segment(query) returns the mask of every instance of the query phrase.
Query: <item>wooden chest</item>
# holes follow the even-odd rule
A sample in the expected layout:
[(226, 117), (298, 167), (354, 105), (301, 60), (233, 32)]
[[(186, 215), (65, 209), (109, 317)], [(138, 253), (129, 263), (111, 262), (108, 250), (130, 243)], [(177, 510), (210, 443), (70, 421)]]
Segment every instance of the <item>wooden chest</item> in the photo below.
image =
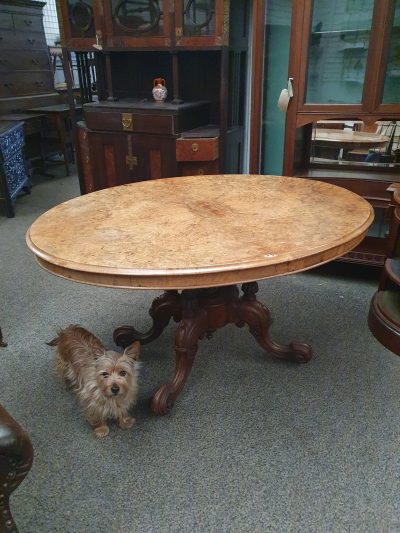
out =
[(136, 99), (125, 99), (115, 102), (103, 102), (84, 104), (84, 116), (87, 127), (94, 130), (153, 134), (178, 136), (182, 131), (194, 128), (207, 122), (209, 113), (209, 102), (186, 103), (178, 105), (167, 103), (159, 104), (149, 101), (144, 102)]

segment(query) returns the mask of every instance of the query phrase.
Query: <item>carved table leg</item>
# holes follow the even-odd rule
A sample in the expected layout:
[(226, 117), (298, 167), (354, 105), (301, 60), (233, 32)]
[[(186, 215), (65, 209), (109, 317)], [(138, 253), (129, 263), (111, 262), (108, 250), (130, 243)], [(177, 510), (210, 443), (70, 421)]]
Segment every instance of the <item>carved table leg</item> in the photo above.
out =
[(114, 342), (119, 346), (125, 348), (137, 340), (144, 344), (148, 343), (159, 337), (168, 324), (172, 317), (179, 322), (181, 315), (181, 298), (177, 290), (171, 290), (166, 292), (154, 300), (150, 309), (149, 313), (153, 320), (152, 327), (145, 333), (137, 331), (133, 326), (121, 326), (115, 329), (114, 334)]
[(272, 353), (276, 357), (290, 361), (301, 363), (305, 363), (311, 360), (312, 354), (312, 349), (308, 344), (294, 341), (287, 345), (282, 345), (275, 342), (270, 338), (269, 329), (272, 323), (272, 319), (269, 310), (262, 304), (256, 300), (256, 292), (258, 292), (258, 285), (255, 281), (251, 283), (246, 283), (242, 285), (243, 295), (238, 302), (236, 310), (239, 320), (236, 325), (243, 325), (245, 322), (249, 327), (250, 332), (261, 346), (267, 351)]
[(205, 309), (199, 306), (199, 296), (202, 291), (196, 290), (184, 290), (181, 295), (182, 299), (182, 319), (178, 327), (175, 338), (176, 363), (174, 375), (169, 383), (163, 385), (156, 391), (151, 399), (151, 409), (154, 415), (166, 415), (172, 407), (184, 384), (191, 370), (198, 347), (197, 341), (207, 333), (208, 327), (207, 313)]

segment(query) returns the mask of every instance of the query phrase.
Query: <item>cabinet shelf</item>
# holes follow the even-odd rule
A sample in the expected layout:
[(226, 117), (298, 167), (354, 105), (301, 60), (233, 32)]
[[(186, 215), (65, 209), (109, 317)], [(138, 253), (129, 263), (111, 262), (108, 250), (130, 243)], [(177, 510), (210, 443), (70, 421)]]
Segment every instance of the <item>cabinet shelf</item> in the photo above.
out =
[(370, 32), (370, 29), (349, 29), (345, 30), (336, 30), (316, 31), (312, 31), (311, 34), (314, 35), (325, 35), (340, 34), (349, 33), (366, 32)]

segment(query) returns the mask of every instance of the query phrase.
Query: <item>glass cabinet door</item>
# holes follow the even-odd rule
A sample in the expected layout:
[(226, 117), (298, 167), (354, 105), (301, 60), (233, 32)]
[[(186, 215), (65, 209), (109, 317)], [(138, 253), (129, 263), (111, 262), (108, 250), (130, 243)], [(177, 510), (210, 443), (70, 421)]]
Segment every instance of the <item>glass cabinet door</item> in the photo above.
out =
[(361, 104), (362, 99), (368, 52), (374, 4), (374, 0), (313, 0), (308, 46), (308, 63), (306, 72), (304, 104)]
[(107, 36), (107, 47), (159, 47), (170, 46), (171, 42), (170, 27), (170, 23), (169, 0), (108, 0), (108, 8), (106, 14)]
[(227, 44), (229, 17), (229, 0), (176, 0), (175, 5), (175, 41), (177, 46), (218, 46)]
[(384, 82), (382, 101), (383, 104), (398, 104), (400, 101), (400, 0), (395, 0), (395, 9), (388, 50), (386, 72)]
[(101, 39), (101, 23), (97, 7), (97, 0), (57, 0), (57, 8), (62, 45), (72, 50), (80, 51), (87, 50), (93, 50), (93, 46), (96, 42), (96, 31)]
[(93, 0), (68, 0), (68, 13), (70, 24), (70, 33), (72, 38), (95, 38), (95, 29), (93, 7)]

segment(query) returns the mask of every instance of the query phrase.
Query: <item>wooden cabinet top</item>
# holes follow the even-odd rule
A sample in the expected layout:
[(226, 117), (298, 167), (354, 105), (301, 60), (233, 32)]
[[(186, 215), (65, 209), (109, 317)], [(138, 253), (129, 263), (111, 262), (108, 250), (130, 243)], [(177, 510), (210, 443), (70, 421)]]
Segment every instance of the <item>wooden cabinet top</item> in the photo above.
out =
[(42, 10), (46, 3), (47, 2), (42, 2), (34, 0), (2, 0), (0, 7), (0, 12), (9, 11), (15, 12), (20, 10), (20, 8), (32, 8), (38, 10)]
[(191, 0), (150, 0), (146, 3), (135, 0), (67, 0), (57, 0), (57, 8), (62, 44), (72, 50), (121, 50), (134, 49), (207, 48), (220, 47), (228, 44), (229, 16), (229, 0), (205, 0), (198, 2)]

